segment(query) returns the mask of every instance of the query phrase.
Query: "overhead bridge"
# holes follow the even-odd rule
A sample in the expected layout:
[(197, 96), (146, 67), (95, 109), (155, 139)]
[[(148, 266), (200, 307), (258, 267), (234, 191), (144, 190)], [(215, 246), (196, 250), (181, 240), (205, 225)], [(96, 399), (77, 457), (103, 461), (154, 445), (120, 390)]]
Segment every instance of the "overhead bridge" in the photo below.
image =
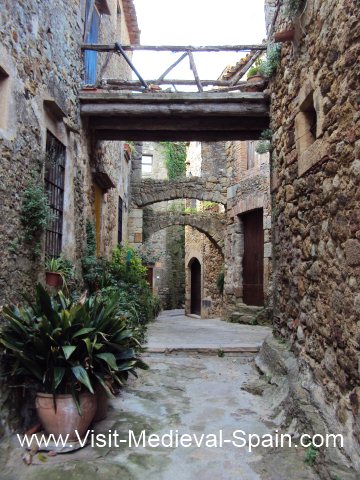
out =
[(87, 119), (89, 127), (95, 137), (100, 140), (124, 140), (173, 141), (190, 140), (207, 141), (230, 140), (253, 140), (258, 139), (262, 130), (269, 128), (269, 97), (262, 92), (224, 92), (220, 93), (212, 92), (126, 92), (107, 90), (95, 89), (88, 91), (84, 90), (80, 93), (81, 111), (82, 117)]

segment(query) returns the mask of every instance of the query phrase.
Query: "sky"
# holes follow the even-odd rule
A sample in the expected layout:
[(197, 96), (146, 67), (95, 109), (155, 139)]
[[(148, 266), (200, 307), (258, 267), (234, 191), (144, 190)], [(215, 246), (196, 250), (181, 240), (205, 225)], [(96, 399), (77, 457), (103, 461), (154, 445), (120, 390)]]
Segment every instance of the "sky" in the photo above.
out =
[[(219, 0), (215, 2), (208, 0), (134, 0), (141, 36), (141, 45), (217, 45), (256, 44), (261, 43), (265, 36), (264, 0)], [(133, 61), (143, 78), (148, 79), (158, 78), (181, 54), (168, 52), (134, 52)], [(195, 53), (194, 56), (200, 79), (217, 79), (226, 66), (235, 64), (242, 56), (241, 52), (237, 53), (229, 52), (217, 53)], [(166, 78), (193, 79), (193, 75), (189, 68), (189, 62), (186, 57)]]

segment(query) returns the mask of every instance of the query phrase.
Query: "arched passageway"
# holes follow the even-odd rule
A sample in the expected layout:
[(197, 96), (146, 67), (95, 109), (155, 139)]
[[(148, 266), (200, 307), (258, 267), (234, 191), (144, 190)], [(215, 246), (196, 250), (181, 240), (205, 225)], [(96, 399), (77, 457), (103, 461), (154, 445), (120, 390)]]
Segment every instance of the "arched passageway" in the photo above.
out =
[(189, 266), (191, 274), (191, 290), (190, 309), (190, 313), (198, 315), (201, 315), (201, 264), (197, 258), (193, 258), (190, 262)]

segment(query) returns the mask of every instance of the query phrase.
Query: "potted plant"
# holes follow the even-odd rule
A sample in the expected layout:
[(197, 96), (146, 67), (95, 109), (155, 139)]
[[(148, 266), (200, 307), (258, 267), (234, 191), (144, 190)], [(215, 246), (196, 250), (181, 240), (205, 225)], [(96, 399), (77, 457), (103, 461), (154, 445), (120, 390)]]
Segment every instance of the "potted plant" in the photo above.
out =
[(61, 257), (56, 258), (48, 258), (45, 263), (45, 269), (46, 281), (47, 285), (54, 287), (60, 287), (64, 285), (67, 288), (66, 280), (73, 276), (73, 267), (70, 261)]
[(37, 389), (36, 407), (39, 418), (45, 430), (49, 434), (68, 436), (72, 440), (84, 435), (95, 415), (97, 406), (95, 388), (101, 388), (111, 397), (115, 390), (115, 385), (122, 385), (129, 373), (135, 374), (135, 368), (148, 368), (137, 356), (131, 331), (127, 329), (123, 319), (118, 314), (118, 309), (115, 297), (106, 303), (100, 299), (91, 297), (75, 303), (60, 292), (55, 297), (51, 297), (42, 286), (37, 284), (35, 301), (22, 307), (3, 307), (3, 322), (0, 332), (0, 343), (2, 347), (4, 371), (15, 384)]

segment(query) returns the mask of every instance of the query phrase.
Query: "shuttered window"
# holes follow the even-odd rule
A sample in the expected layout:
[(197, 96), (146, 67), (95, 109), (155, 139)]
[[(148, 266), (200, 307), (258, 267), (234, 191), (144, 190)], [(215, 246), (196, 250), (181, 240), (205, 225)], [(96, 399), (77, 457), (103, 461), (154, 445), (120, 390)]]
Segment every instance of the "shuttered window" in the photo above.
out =
[[(97, 51), (92, 51), (87, 50), (84, 52), (85, 74), (85, 85), (95, 85), (97, 76)], [(94, 6), (92, 17), (90, 29), (88, 35), (86, 36), (85, 43), (98, 43), (99, 36), (100, 22), (100, 15), (98, 9)], [(89, 14), (90, 8), (91, 0), (86, 0), (86, 16), (85, 25)]]
[(52, 215), (52, 219), (46, 232), (45, 241), (45, 252), (48, 257), (58, 257), (61, 253), (62, 247), (63, 225), (64, 192), (65, 174), (66, 147), (60, 142), (49, 132), (47, 132), (46, 151), (45, 186), (48, 195), (50, 207)]

